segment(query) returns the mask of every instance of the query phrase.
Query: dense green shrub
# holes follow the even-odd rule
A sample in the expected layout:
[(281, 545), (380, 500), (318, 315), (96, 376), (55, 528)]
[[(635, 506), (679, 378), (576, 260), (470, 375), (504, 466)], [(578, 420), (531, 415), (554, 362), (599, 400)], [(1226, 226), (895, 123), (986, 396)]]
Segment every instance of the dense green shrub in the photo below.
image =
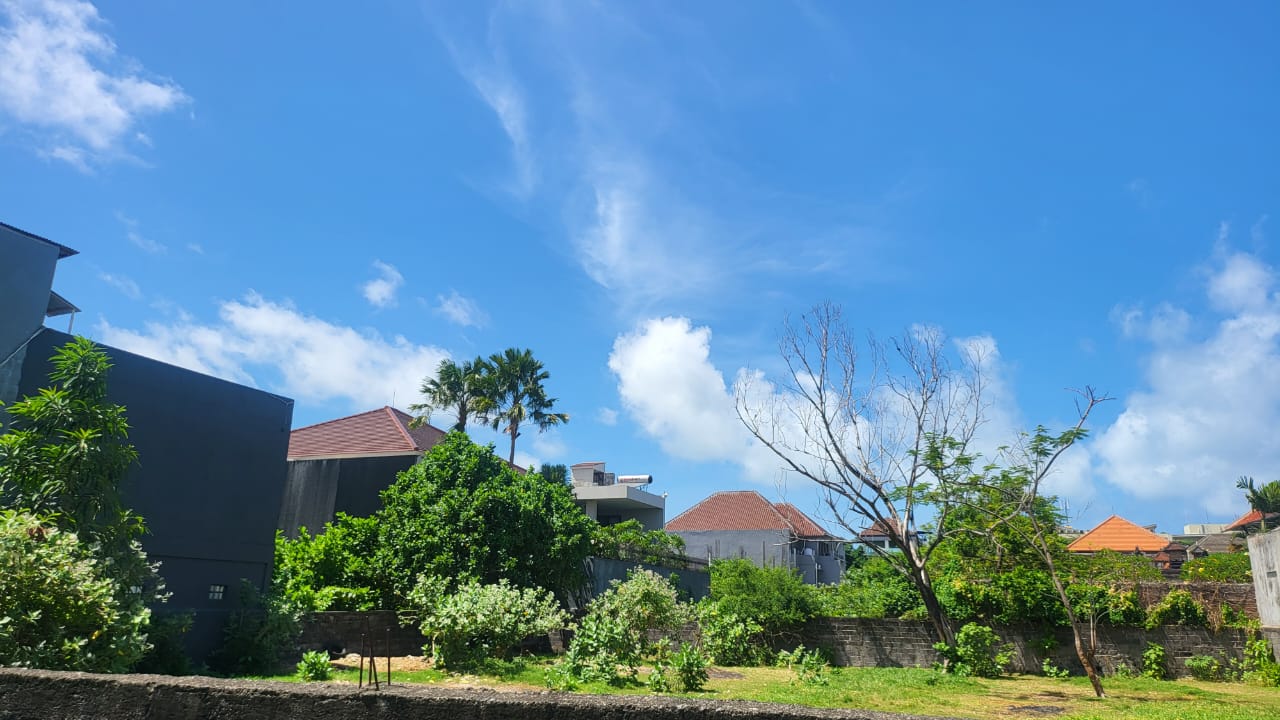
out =
[(816, 649), (806, 649), (804, 645), (800, 645), (791, 651), (782, 651), (778, 653), (777, 664), (782, 667), (786, 667), (795, 673), (797, 682), (810, 685), (829, 685), (830, 665), (823, 653)]
[(1146, 622), (1146, 612), (1142, 606), (1136, 591), (1083, 583), (1067, 585), (1066, 590), (1074, 611), (1080, 618), (1107, 625), (1141, 627)]
[(1280, 686), (1280, 662), (1276, 661), (1272, 648), (1268, 640), (1260, 636), (1255, 628), (1246, 644), (1244, 654), (1243, 677), (1249, 683), (1272, 687)]
[(923, 607), (919, 593), (914, 584), (888, 561), (879, 557), (863, 558), (857, 567), (849, 569), (840, 583), (814, 587), (814, 593), (820, 615), (835, 617), (897, 618)]
[(423, 576), (410, 595), (411, 606), (418, 614), (421, 632), (432, 642), (423, 652), (429, 653), (438, 667), (451, 670), (473, 667), (487, 658), (506, 659), (523, 639), (563, 627), (569, 617), (546, 590), (514, 587), (505, 580), (487, 586), (471, 580), (449, 593), (447, 580), (432, 576)]
[(981, 579), (958, 577), (948, 578), (938, 584), (938, 595), (949, 617), (956, 623), (977, 622), (991, 624), (1004, 624), (1027, 623), (1057, 625), (1065, 623), (1065, 615), (1049, 574), (1035, 569), (1015, 568), (1011, 570)]
[(1249, 583), (1253, 580), (1250, 560), (1247, 553), (1229, 553), (1213, 554), (1191, 560), (1183, 564), (1180, 570), (1180, 578), (1184, 580), (1232, 583)]
[(75, 534), (52, 527), (33, 515), (12, 510), (0, 510), (0, 633), (0, 665), (9, 666), (100, 672), (124, 672), (140, 659), (147, 647), (146, 634), (150, 611), (138, 603), (121, 600), (126, 593), (95, 554), (96, 547), (84, 544)]
[(956, 644), (952, 646), (942, 643), (935, 643), (934, 648), (946, 661), (945, 670), (960, 676), (971, 676), (991, 678), (1002, 675), (1013, 658), (1012, 645), (1002, 643), (1001, 639), (991, 628), (973, 623), (968, 623), (962, 627), (956, 636)]
[(725, 666), (750, 666), (762, 664), (768, 661), (769, 649), (763, 638), (763, 627), (755, 621), (724, 610), (717, 601), (705, 597), (696, 607), (702, 647), (714, 664)]
[(665, 578), (648, 570), (634, 570), (624, 582), (614, 581), (609, 589), (593, 600), (587, 608), (587, 613), (575, 628), (574, 635), (563, 661), (565, 672), (576, 680), (587, 681), (599, 680), (615, 684), (623, 680), (617, 669), (622, 666), (627, 678), (634, 678), (642, 658), (655, 648), (649, 639), (650, 631), (673, 633), (692, 616), (690, 609), (678, 601), (675, 589)]
[(644, 563), (655, 565), (685, 567), (685, 542), (681, 536), (659, 530), (645, 530), (637, 520), (629, 519), (612, 525), (596, 527), (592, 541), (592, 551), (595, 556)]
[(776, 633), (803, 623), (817, 614), (819, 606), (812, 587), (805, 584), (797, 572), (788, 568), (759, 568), (747, 559), (717, 560), (711, 564), (710, 597), (719, 604), (721, 610), (758, 623), (766, 633)]
[(332, 669), (328, 653), (323, 651), (311, 651), (303, 654), (301, 661), (297, 665), (296, 675), (305, 682), (320, 682), (330, 680)]
[(1153, 629), (1162, 625), (1182, 625), (1203, 627), (1208, 625), (1208, 614), (1205, 607), (1199, 602), (1186, 590), (1176, 589), (1170, 591), (1166, 596), (1149, 610), (1146, 625), (1147, 629)]
[(539, 473), (521, 473), (495, 455), (491, 447), (477, 445), (456, 431), (432, 448), (417, 464), (399, 474), (397, 481), (382, 493), (383, 509), (375, 516), (378, 534), (373, 560), (388, 603), (403, 600), (422, 575), (446, 578), (457, 584), (470, 579), (488, 585), (503, 579), (518, 587), (543, 588), (562, 596), (581, 587), (584, 577), (584, 560), (589, 553), (596, 524), (576, 505), (570, 488)]
[(316, 612), (330, 610), (364, 611), (378, 608), (380, 596), (375, 570), (369, 559), (377, 542), (378, 524), (374, 518), (358, 518), (340, 512), (334, 522), (326, 524), (322, 532), (312, 537), (305, 528), (300, 528), (298, 539), (287, 539), (279, 530), (276, 535), (273, 584), (283, 595), (285, 601), (300, 612)]
[(1146, 581), (1158, 581), (1162, 579), (1161, 571), (1145, 556), (1117, 552), (1110, 550), (1101, 550), (1089, 555), (1070, 554), (1064, 560), (1063, 566), (1072, 582), (1109, 586), (1126, 585)]

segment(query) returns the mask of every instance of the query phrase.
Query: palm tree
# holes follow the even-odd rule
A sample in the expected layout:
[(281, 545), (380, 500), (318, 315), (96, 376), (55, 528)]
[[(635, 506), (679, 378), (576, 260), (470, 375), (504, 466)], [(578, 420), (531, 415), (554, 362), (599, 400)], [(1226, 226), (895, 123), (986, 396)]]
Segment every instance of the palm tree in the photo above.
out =
[(435, 377), (424, 379), (420, 390), (426, 402), (409, 406), (411, 410), (420, 413), (411, 423), (411, 427), (420, 427), (428, 423), (431, 412), (438, 409), (453, 409), (457, 420), (450, 430), (465, 432), (467, 423), (471, 416), (476, 416), (483, 422), (488, 422), (487, 414), (494, 406), (489, 378), (492, 370), (487, 362), (481, 356), (460, 365), (448, 358), (440, 362)]
[(556, 398), (547, 397), (543, 383), (550, 377), (541, 362), (534, 358), (531, 351), (509, 348), (502, 353), (492, 355), (487, 362), (491, 369), (494, 406), (488, 418), (493, 429), (509, 434), (510, 438), (509, 462), (514, 464), (516, 438), (520, 435), (520, 426), (527, 422), (536, 425), (541, 433), (553, 426), (569, 422), (569, 414), (552, 412)]
[(1245, 491), (1246, 498), (1252, 509), (1258, 511), (1261, 515), (1260, 532), (1266, 532), (1266, 520), (1269, 515), (1280, 512), (1280, 481), (1272, 481), (1260, 487), (1255, 487), (1253, 477), (1241, 476), (1237, 483), (1237, 488)]

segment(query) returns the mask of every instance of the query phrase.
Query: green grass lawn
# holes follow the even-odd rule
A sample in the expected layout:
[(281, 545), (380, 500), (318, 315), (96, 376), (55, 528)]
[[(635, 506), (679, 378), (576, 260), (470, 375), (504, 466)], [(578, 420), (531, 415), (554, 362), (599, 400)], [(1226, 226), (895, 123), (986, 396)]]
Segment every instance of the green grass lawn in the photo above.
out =
[[(817, 707), (854, 708), (927, 715), (1004, 720), (1021, 717), (1059, 718), (1066, 720), (1257, 720), (1280, 717), (1280, 689), (1233, 683), (1210, 683), (1191, 680), (1159, 681), (1135, 678), (1108, 678), (1103, 682), (1109, 697), (1097, 700), (1086, 678), (1058, 680), (1035, 676), (1018, 676), (996, 679), (960, 678), (925, 669), (843, 668), (830, 672), (826, 686), (799, 683), (790, 669), (771, 668), (716, 668), (704, 691), (677, 695), (707, 699), (728, 699), (797, 704)], [(551, 661), (542, 657), (506, 663), (492, 663), (476, 675), (449, 674), (430, 669), (395, 673), (392, 681), (437, 684), (443, 686), (480, 686), (498, 689), (546, 689), (545, 672)], [(650, 694), (641, 681), (618, 688), (599, 683), (583, 685), (576, 691), (607, 694)], [(334, 673), (334, 681), (356, 683), (357, 672), (343, 669)], [(296, 681), (291, 675), (265, 679)]]

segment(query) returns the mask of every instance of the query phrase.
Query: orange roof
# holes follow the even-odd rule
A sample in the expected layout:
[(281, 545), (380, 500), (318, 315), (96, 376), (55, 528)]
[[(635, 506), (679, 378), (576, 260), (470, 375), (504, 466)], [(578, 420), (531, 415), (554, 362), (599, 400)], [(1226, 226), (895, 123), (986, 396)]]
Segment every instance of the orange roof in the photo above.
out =
[(440, 442), (445, 436), (444, 431), (429, 425), (416, 428), (408, 428), (413, 416), (394, 408), (385, 407), (378, 409), (293, 430), (290, 435), (288, 459), (374, 455), (409, 454), (424, 452)]
[(1170, 540), (1116, 515), (1113, 515), (1068, 545), (1067, 550), (1073, 552), (1092, 552), (1100, 550), (1111, 550), (1119, 552), (1132, 552), (1136, 549), (1145, 552), (1158, 552), (1166, 549), (1170, 544)]
[(665, 530), (669, 532), (690, 531), (745, 530), (762, 530), (793, 531), (798, 537), (811, 538), (831, 537), (825, 530), (793, 505), (786, 503), (772, 504), (757, 491), (723, 491), (715, 493), (674, 518), (666, 524)]
[[(1261, 522), (1263, 516), (1260, 510), (1253, 509), (1243, 515), (1225, 528), (1224, 531), (1243, 530)], [(1269, 522), (1275, 519), (1280, 519), (1280, 513), (1267, 513), (1267, 519)]]

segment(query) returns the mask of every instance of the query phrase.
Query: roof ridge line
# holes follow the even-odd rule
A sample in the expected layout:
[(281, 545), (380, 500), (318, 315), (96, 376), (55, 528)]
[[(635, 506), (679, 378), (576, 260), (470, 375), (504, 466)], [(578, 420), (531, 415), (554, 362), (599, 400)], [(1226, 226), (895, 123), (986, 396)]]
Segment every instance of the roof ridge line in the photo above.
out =
[(417, 441), (410, 434), (406, 425), (401, 420), (397, 414), (398, 410), (388, 405), (382, 408), (390, 417), (403, 438), (408, 442), (410, 447), (414, 450), (419, 450)]

